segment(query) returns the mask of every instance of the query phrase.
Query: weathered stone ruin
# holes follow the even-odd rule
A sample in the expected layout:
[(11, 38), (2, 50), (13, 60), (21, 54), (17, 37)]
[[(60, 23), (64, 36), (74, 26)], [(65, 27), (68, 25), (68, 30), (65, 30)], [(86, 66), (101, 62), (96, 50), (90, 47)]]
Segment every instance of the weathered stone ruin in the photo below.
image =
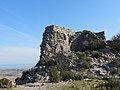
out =
[(63, 28), (63, 27), (56, 26), (52, 25), (53, 26), (48, 26), (45, 28), (45, 32), (43, 34), (43, 40), (41, 46), (41, 51), (40, 60), (38, 64), (36, 65), (38, 66), (40, 65), (45, 61), (49, 59), (56, 53), (61, 52), (79, 51), (85, 51), (85, 49), (90, 49), (89, 46), (90, 41), (95, 41), (93, 40), (100, 41), (100, 43), (98, 47), (98, 48), (94, 48), (96, 49), (100, 48), (101, 49), (105, 48), (106, 47), (105, 36), (104, 32), (102, 32), (96, 33), (85, 30), (82, 32), (73, 32), (72, 30)]
[[(81, 75), (87, 75), (88, 72), (92, 74), (89, 75), (96, 77), (101, 77), (99, 78), (107, 77), (110, 73), (111, 68), (109, 63), (113, 61), (113, 58), (117, 58), (116, 55), (110, 52), (110, 47), (111, 43), (109, 41), (109, 45), (108, 45), (106, 40), (105, 39), (105, 35), (104, 31), (100, 32), (97, 33), (86, 30), (78, 32), (73, 32), (73, 31), (69, 29), (65, 29), (64, 27), (54, 26), (56, 25), (50, 25), (52, 26), (48, 26), (45, 28), (45, 32), (43, 34), (43, 38), (41, 46), (40, 44), (41, 49), (41, 53), (39, 62), (32, 68), (28, 70), (23, 72), (23, 75), (19, 78), (16, 79), (16, 84), (24, 84), (26, 83), (39, 81), (40, 82), (48, 82), (49, 80), (49, 74), (50, 70), (52, 67), (56, 67), (60, 69), (58, 70), (65, 71), (74, 71), (75, 74), (81, 73), (84, 67), (84, 74)], [(86, 63), (87, 61), (87, 65)]]

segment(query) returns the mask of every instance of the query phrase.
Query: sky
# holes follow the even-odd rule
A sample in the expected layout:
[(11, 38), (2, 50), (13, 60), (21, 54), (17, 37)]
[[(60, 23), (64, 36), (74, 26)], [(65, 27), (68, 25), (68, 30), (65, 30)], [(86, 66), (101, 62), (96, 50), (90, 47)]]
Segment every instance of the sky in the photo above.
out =
[(35, 65), (39, 60), (40, 50), (40, 46), (42, 38), (42, 35), (45, 29), (44, 28), (49, 25), (56, 25), (61, 26), (67, 28), (73, 29), (73, 31), (91, 30), (92, 31), (97, 32), (101, 31), (105, 31), (106, 39), (111, 39), (113, 35), (115, 35), (120, 32), (120, 0), (0, 0), (0, 67), (4, 65), (16, 65), (16, 67), (19, 67), (19, 65), (29, 66), (31, 67)]

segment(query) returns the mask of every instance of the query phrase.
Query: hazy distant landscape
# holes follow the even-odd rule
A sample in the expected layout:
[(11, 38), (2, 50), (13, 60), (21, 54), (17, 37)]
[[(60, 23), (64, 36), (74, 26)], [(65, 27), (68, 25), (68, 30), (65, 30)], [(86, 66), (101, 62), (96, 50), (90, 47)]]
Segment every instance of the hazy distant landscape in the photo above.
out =
[(26, 69), (30, 68), (34, 66), (34, 64), (0, 64), (0, 69)]
[(12, 81), (16, 78), (21, 76), (23, 70), (26, 70), (24, 69), (0, 69), (0, 78), (5, 78), (14, 79)]
[(0, 69), (0, 76), (17, 76), (21, 75), (20, 72), (21, 74), (23, 70), (24, 70), (26, 69)]

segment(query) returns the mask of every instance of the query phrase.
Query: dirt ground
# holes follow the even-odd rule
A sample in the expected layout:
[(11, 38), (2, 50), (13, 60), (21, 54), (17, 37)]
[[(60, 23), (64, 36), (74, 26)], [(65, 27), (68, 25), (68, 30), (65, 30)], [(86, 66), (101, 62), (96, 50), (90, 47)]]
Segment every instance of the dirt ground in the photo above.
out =
[(35, 83), (31, 83), (24, 85), (16, 86), (18, 87), (14, 89), (17, 90), (57, 90), (57, 88), (64, 86), (70, 83), (71, 82), (66, 82), (52, 83), (41, 83), (37, 82)]

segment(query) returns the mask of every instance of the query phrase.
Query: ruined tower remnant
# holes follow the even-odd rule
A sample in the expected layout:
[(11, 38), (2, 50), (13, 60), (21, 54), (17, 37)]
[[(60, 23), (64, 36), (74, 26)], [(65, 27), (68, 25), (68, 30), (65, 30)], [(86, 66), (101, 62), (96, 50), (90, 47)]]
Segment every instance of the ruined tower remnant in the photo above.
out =
[[(45, 28), (45, 32), (43, 34), (43, 38), (41, 46), (40, 44), (41, 50), (40, 60), (37, 65), (45, 64), (44, 63), (45, 61), (50, 59), (50, 56), (51, 58), (54, 54), (59, 52), (62, 51), (68, 52), (69, 51), (81, 51), (86, 47), (87, 47), (90, 41), (95, 40), (105, 41), (105, 36), (104, 32), (102, 32), (96, 33), (85, 30), (82, 32), (73, 32), (73, 31), (69, 29), (65, 29), (64, 27), (54, 26), (56, 25), (50, 25), (52, 26), (48, 26)], [(102, 48), (104, 48), (103, 46)]]

